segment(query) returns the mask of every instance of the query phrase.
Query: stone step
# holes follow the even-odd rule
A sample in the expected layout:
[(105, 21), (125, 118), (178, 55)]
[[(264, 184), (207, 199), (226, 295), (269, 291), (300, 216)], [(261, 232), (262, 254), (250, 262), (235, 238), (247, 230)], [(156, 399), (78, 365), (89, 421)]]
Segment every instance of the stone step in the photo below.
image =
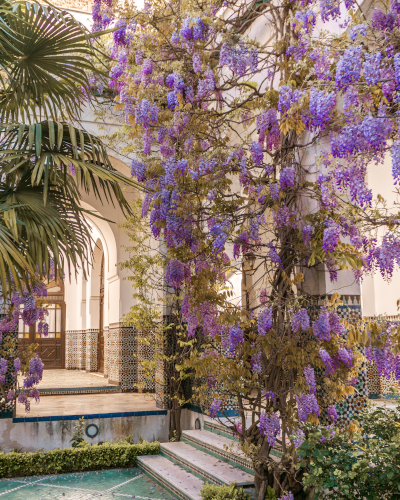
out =
[(204, 479), (219, 485), (228, 485), (233, 482), (236, 482), (237, 486), (245, 487), (254, 485), (254, 477), (253, 475), (219, 459), (184, 442), (161, 443), (161, 454), (175, 463), (190, 470), (190, 471)]
[(192, 474), (161, 455), (137, 456), (137, 467), (144, 472), (162, 487), (164, 487), (169, 493), (182, 500), (201, 500), (200, 492), (204, 482), (193, 474)]
[[(232, 441), (238, 442), (238, 438), (229, 430), (222, 424), (216, 421), (209, 419), (204, 419), (204, 430), (226, 438)], [(272, 457), (280, 458), (282, 454), (282, 448), (280, 444), (276, 444), (271, 453)], [(249, 417), (246, 421), (246, 429), (251, 426), (251, 420)], [(290, 447), (290, 440), (286, 437), (286, 442), (288, 447)], [(222, 421), (225, 419), (221, 419)]]
[(239, 444), (231, 439), (209, 431), (203, 430), (189, 430), (182, 432), (182, 440), (190, 445), (240, 469), (252, 474), (253, 474), (252, 463), (244, 454), (240, 449)]

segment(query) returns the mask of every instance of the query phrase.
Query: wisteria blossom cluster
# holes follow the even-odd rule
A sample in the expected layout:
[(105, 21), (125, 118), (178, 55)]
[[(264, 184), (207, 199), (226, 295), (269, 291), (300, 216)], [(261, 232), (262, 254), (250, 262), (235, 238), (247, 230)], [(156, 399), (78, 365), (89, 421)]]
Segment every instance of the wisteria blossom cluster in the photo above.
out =
[[(110, 81), (124, 124), (122, 137), (132, 155), (132, 173), (145, 189), (141, 216), (148, 219), (154, 238), (162, 242), (169, 263), (165, 268), (165, 283), (181, 303), (182, 318), (190, 341), (199, 341), (197, 354), (186, 362), (205, 386), (198, 396), (212, 402), (210, 413), (214, 419), (234, 400), (241, 416), (250, 411), (256, 429), (235, 428), (238, 439), (260, 450), (252, 459), (259, 477), (268, 477), (271, 484), (288, 484), (284, 466), (271, 472), (264, 445), (274, 446), (280, 434), (283, 448), (291, 428), (327, 417), (332, 424), (340, 420), (334, 406), (336, 399), (348, 395), (364, 355), (355, 339), (366, 336), (348, 335), (350, 326), (339, 316), (340, 298), (332, 293), (342, 271), (352, 271), (356, 282), (378, 271), (389, 280), (400, 267), (399, 213), (375, 198), (367, 177), (368, 169), (388, 169), (394, 191), (398, 188), (400, 176), (399, 102), (400, 98), (399, 8), (394, 0), (387, 9), (375, 8), (371, 20), (359, 23), (354, 2), (285, 0), (256, 7), (229, 0), (220, 7), (202, 1), (183, 4), (176, 0), (162, 6), (149, 2), (142, 11), (129, 7), (109, 13), (109, 4), (95, 4), (94, 21), (104, 26), (115, 16)], [(394, 327), (379, 337), (369, 334), (367, 355), (384, 374), (400, 371), (396, 355), (400, 333)], [(329, 36), (315, 36), (331, 26), (338, 22), (338, 29)], [(264, 41), (257, 28), (267, 23), (270, 29)]]
[[(48, 313), (43, 303), (43, 299), (47, 296), (46, 286), (40, 283), (34, 286), (32, 290), (19, 292), (15, 291), (12, 295), (8, 305), (9, 311), (0, 322), (0, 341), (3, 340), (2, 358), (0, 354), (0, 384), (5, 392), (7, 387), (6, 398), (2, 404), (6, 405), (16, 401), (25, 405), (25, 410), (29, 412), (31, 400), (39, 401), (39, 392), (36, 387), (42, 378), (43, 372), (43, 364), (40, 358), (36, 356), (23, 360), (30, 366), (25, 369), (20, 358), (15, 356), (15, 351), (12, 347), (12, 338), (15, 332), (19, 330), (20, 323), (27, 326), (36, 325), (37, 333), (48, 336), (48, 324), (46, 320)], [(24, 375), (21, 388), (17, 378), (19, 374)], [(5, 350), (4, 345), (11, 341), (10, 348)]]

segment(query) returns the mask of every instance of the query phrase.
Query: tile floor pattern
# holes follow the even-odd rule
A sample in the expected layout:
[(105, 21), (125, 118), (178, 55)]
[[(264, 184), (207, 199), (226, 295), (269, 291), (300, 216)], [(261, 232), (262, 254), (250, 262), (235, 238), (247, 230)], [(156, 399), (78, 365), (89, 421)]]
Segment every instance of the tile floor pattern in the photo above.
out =
[[(44, 369), (43, 378), (39, 385), (39, 389), (75, 388), (92, 387), (112, 387), (112, 385), (108, 384), (108, 379), (104, 377), (100, 372), (99, 374), (89, 373), (85, 371), (79, 370), (52, 369), (48, 370)], [(20, 382), (22, 382), (21, 378)]]
[(31, 404), (30, 411), (26, 414), (24, 405), (20, 404), (17, 405), (16, 416), (20, 418), (25, 417), (76, 415), (102, 414), (113, 413), (143, 411), (159, 411), (153, 397), (148, 395), (137, 393), (116, 393), (114, 394), (99, 394), (69, 395), (51, 396), (41, 397), (39, 404)]
[(167, 492), (145, 476), (136, 468), (120, 469), (57, 475), (0, 480), (0, 500), (88, 500), (97, 499), (105, 500), (134, 498), (140, 500), (175, 500)]

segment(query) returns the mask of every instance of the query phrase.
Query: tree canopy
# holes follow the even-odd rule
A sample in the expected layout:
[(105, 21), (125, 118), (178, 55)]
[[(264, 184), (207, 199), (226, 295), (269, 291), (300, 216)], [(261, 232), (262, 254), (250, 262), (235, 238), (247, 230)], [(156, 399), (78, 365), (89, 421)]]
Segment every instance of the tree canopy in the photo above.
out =
[[(182, 312), (189, 338), (201, 331), (203, 344), (187, 363), (206, 384), (199, 387), (198, 397), (204, 401), (212, 395), (211, 417), (227, 417), (226, 406), (234, 400), (240, 418), (221, 421), (237, 434), (245, 452), (253, 459), (258, 500), (263, 500), (268, 484), (281, 495), (302, 491), (302, 468), (297, 466), (296, 449), (301, 439), (288, 442), (288, 436), (302, 436), (304, 422), (336, 422), (335, 402), (355, 392), (355, 378), (365, 355), (376, 362), (381, 375), (394, 371), (400, 378), (399, 327), (384, 321), (351, 325), (338, 317), (339, 295), (316, 307), (321, 295), (312, 278), (323, 272), (335, 284), (339, 272), (352, 271), (356, 282), (378, 271), (388, 281), (400, 263), (399, 206), (389, 207), (381, 197), (375, 199), (367, 180), (367, 170), (387, 168), (390, 157), (394, 192), (398, 194), (400, 141), (398, 131), (400, 75), (399, 28), (400, 6), (396, 0), (366, 9), (351, 0), (245, 2), (234, 0), (219, 2), (183, 0), (146, 2), (143, 10), (102, 0), (94, 3), (93, 14), (96, 29), (109, 26), (115, 19), (109, 85), (118, 95), (116, 100), (125, 120), (124, 137), (129, 137), (133, 174), (147, 189), (142, 208), (144, 218), (149, 214), (153, 237), (164, 240), (169, 259), (165, 280), (182, 298)], [(242, 272), (243, 293), (235, 298), (228, 278)], [(282, 447), (282, 459), (277, 462), (271, 451), (276, 444)]]

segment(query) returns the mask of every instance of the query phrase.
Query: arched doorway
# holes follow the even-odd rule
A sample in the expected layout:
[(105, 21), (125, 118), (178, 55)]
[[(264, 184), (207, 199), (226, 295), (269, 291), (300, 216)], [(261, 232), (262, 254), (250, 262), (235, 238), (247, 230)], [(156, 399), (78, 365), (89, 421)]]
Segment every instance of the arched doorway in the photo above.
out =
[(37, 351), (42, 360), (46, 369), (58, 369), (65, 368), (65, 314), (64, 285), (62, 280), (50, 282), (47, 286), (47, 304), (48, 315), (46, 321), (49, 326), (47, 337), (38, 333), (36, 325), (29, 327), (20, 320), (18, 335), (18, 347), (21, 351), (27, 348), (31, 344), (35, 343), (39, 345)]

